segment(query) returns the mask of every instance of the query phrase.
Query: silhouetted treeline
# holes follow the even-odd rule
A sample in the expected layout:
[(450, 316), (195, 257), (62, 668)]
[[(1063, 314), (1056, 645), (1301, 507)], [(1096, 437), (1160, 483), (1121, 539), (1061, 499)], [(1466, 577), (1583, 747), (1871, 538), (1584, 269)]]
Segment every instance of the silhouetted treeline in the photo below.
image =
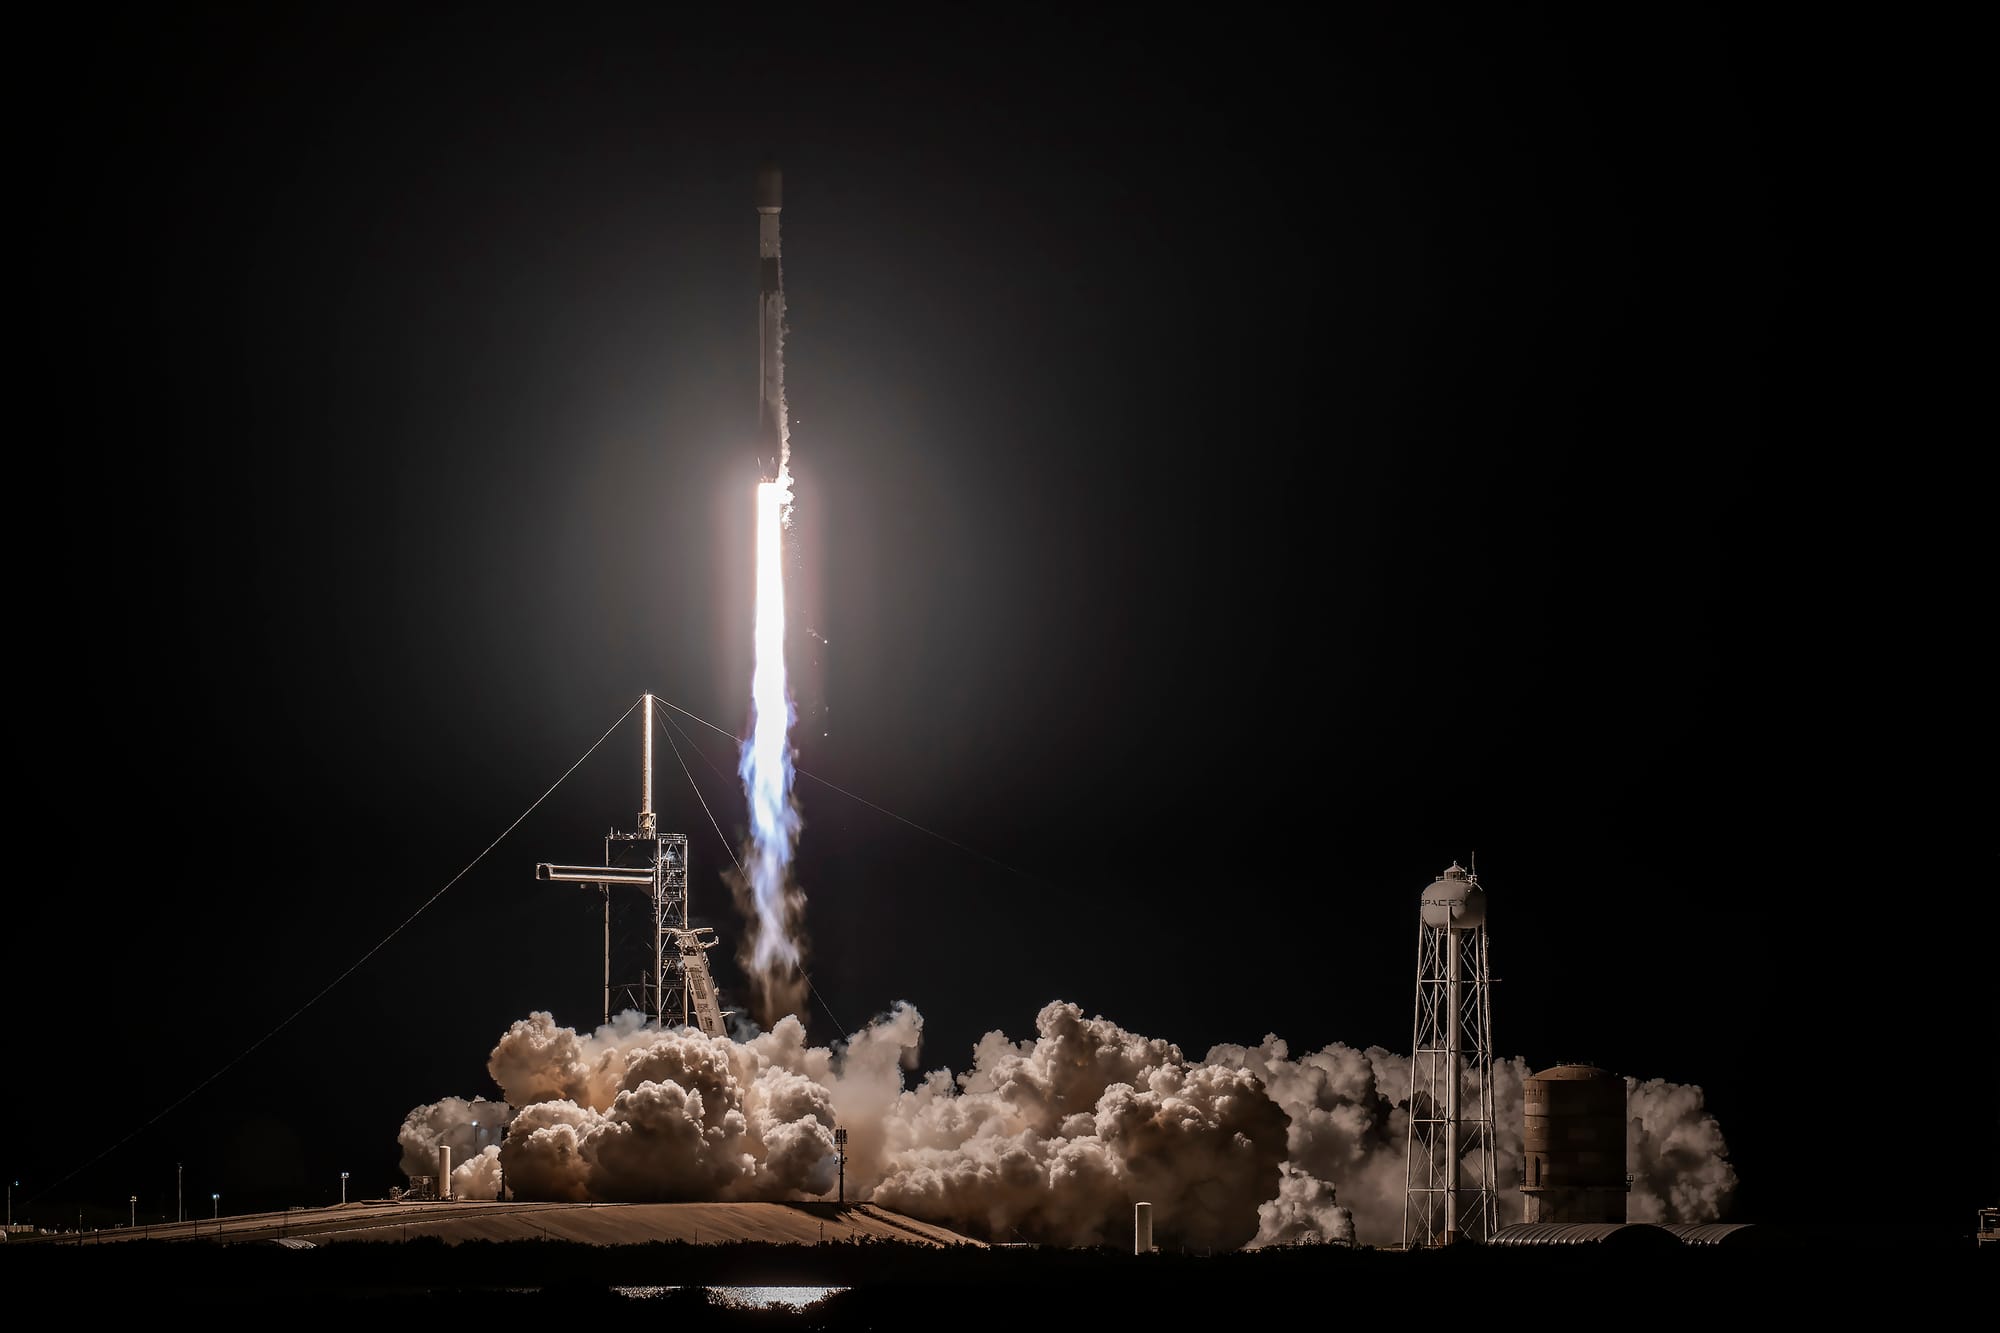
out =
[[(669, 1311), (682, 1328), (888, 1328), (958, 1324), (995, 1315), (1036, 1324), (1093, 1313), (1174, 1317), (1272, 1312), (1272, 1302), (1325, 1301), (1327, 1313), (1392, 1316), (1413, 1293), (1468, 1283), (1502, 1303), (1553, 1294), (1642, 1303), (1653, 1316), (1710, 1319), (1734, 1291), (1784, 1289), (1793, 1308), (1837, 1312), (1856, 1299), (1922, 1292), (1926, 1299), (1989, 1290), (2000, 1256), (1964, 1245), (1895, 1245), (1832, 1235), (1714, 1250), (1590, 1247), (1535, 1250), (1462, 1248), (1413, 1254), (1315, 1245), (1214, 1255), (1168, 1252), (1139, 1256), (1113, 1249), (923, 1247), (884, 1240), (813, 1245), (652, 1243), (613, 1247), (545, 1240), (344, 1242), (299, 1249), (264, 1243), (126, 1241), (102, 1246), (20, 1241), (0, 1247), (0, 1286), (16, 1297), (47, 1297), (69, 1310), (255, 1307), (275, 1312), (344, 1309), (364, 1317), (402, 1305), (431, 1311), (619, 1309), (633, 1314)], [(845, 1287), (812, 1309), (735, 1309), (713, 1304), (705, 1288), (760, 1285)]]

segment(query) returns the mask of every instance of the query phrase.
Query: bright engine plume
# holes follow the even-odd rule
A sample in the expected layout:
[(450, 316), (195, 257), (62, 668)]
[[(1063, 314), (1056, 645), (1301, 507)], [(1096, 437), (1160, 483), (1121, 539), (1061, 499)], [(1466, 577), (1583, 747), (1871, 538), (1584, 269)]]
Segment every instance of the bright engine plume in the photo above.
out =
[(788, 1006), (801, 974), (801, 952), (795, 932), (804, 897), (791, 880), (791, 865), (802, 822), (793, 792), (794, 767), (790, 732), (796, 713), (787, 677), (785, 654), (786, 619), (783, 536), (792, 497), (789, 469), (781, 464), (776, 479), (757, 486), (755, 615), (751, 734), (742, 747), (739, 766), (750, 813), (750, 843), (743, 868), (750, 911), (748, 966), (760, 993), (760, 1019)]

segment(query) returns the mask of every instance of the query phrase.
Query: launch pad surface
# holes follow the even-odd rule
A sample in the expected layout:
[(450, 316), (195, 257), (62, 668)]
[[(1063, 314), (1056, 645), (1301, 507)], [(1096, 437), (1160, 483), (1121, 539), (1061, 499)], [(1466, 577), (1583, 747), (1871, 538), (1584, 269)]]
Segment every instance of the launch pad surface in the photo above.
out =
[(223, 1243), (283, 1244), (298, 1248), (356, 1241), (396, 1242), (430, 1238), (452, 1245), (468, 1241), (548, 1240), (599, 1246), (639, 1245), (660, 1242), (715, 1244), (754, 1242), (783, 1245), (877, 1241), (891, 1241), (923, 1246), (981, 1246), (984, 1242), (865, 1203), (772, 1202), (639, 1204), (463, 1201), (368, 1202), (37, 1238), (29, 1244), (95, 1245), (137, 1240), (205, 1240)]

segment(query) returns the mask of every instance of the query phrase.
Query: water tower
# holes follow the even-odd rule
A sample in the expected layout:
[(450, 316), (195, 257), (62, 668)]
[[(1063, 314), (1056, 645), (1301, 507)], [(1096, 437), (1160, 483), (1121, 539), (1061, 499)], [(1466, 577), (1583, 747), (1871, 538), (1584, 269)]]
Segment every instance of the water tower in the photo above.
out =
[(1489, 962), (1484, 893), (1474, 873), (1454, 864), (1424, 890), (1421, 900), (1409, 1111), (1404, 1240), (1405, 1249), (1487, 1240), (1497, 1229)]

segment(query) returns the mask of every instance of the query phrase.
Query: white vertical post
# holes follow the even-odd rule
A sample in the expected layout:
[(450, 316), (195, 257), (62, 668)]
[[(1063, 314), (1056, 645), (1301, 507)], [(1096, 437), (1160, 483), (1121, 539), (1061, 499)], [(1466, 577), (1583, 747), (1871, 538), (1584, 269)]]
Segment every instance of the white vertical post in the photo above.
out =
[(1150, 1253), (1153, 1249), (1151, 1203), (1141, 1201), (1134, 1204), (1134, 1254)]
[(438, 1150), (438, 1198), (447, 1200), (452, 1197), (451, 1171), (451, 1150), (449, 1146), (441, 1144)]
[(654, 748), (654, 698), (648, 693), (643, 696), (644, 711), (642, 751), (642, 796), (639, 820), (639, 832), (643, 835), (653, 834), (655, 821), (653, 809), (652, 788)]

